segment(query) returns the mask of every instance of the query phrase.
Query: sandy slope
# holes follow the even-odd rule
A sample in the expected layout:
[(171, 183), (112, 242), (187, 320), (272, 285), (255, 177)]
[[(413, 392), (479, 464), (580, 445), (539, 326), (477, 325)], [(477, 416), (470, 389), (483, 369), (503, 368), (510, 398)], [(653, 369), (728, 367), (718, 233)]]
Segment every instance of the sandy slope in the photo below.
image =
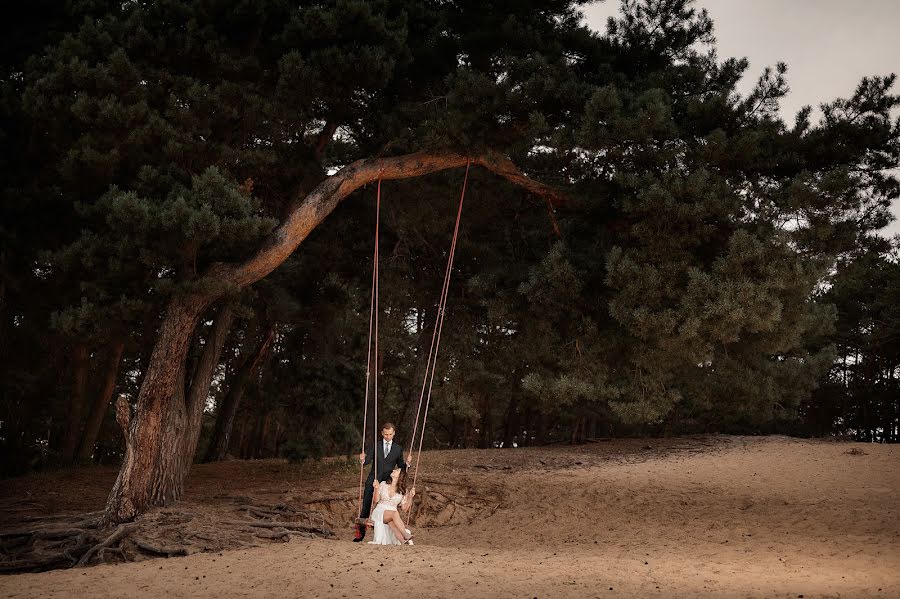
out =
[[(769, 438), (718, 437), (711, 440), (651, 441), (653, 449), (642, 450), (643, 441), (614, 442), (571, 448), (429, 453), (429, 478), (419, 484), (458, 496), (457, 511), (468, 503), (482, 505), (462, 519), (446, 513), (448, 525), (417, 529), (416, 546), (380, 548), (348, 542), (304, 539), (252, 549), (0, 578), (0, 597), (356, 597), (377, 592), (428, 597), (900, 597), (900, 447)], [(351, 477), (330, 481), (333, 488), (350, 483)], [(847, 453), (855, 447), (866, 455)]]

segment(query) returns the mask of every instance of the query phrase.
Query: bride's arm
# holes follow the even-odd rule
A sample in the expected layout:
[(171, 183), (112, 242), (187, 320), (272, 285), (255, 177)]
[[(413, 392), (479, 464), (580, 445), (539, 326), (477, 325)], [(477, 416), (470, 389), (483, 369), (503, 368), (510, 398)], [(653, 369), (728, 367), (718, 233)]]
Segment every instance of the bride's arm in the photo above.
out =
[(415, 494), (415, 488), (411, 489), (404, 495), (400, 505), (400, 510), (408, 510), (412, 503), (413, 498)]

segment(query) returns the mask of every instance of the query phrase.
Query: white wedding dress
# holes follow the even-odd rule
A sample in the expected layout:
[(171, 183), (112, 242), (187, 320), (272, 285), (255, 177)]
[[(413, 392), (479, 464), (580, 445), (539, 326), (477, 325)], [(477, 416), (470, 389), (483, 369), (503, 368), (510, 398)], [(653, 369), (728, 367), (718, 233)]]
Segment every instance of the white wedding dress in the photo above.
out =
[(390, 497), (390, 482), (383, 482), (379, 485), (378, 502), (371, 515), (371, 520), (374, 526), (374, 540), (369, 542), (369, 544), (385, 545), (398, 545), (402, 544), (402, 540), (397, 538), (393, 529), (390, 525), (384, 523), (383, 513), (390, 510), (397, 511), (398, 507), (403, 499), (403, 495), (396, 493)]

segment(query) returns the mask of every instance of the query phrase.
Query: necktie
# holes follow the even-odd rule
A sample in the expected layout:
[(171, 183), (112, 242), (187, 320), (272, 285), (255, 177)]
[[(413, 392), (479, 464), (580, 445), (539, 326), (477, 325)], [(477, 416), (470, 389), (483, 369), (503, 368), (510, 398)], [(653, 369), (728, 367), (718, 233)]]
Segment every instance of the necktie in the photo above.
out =
[(390, 444), (389, 442), (385, 442), (384, 445), (384, 457), (388, 457), (387, 456), (390, 450)]

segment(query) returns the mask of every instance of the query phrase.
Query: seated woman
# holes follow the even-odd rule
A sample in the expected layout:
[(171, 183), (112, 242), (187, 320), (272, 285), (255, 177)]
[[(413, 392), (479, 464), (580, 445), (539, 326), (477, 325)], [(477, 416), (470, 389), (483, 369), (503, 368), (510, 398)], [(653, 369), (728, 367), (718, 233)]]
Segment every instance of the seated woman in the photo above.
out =
[(415, 489), (406, 490), (406, 482), (407, 472), (398, 467), (392, 471), (390, 483), (386, 481), (380, 483), (376, 480), (373, 484), (378, 502), (373, 511), (370, 519), (374, 527), (374, 539), (370, 544), (392, 545), (401, 544), (413, 544), (411, 532), (406, 527), (397, 508), (404, 510), (408, 509), (415, 494)]

